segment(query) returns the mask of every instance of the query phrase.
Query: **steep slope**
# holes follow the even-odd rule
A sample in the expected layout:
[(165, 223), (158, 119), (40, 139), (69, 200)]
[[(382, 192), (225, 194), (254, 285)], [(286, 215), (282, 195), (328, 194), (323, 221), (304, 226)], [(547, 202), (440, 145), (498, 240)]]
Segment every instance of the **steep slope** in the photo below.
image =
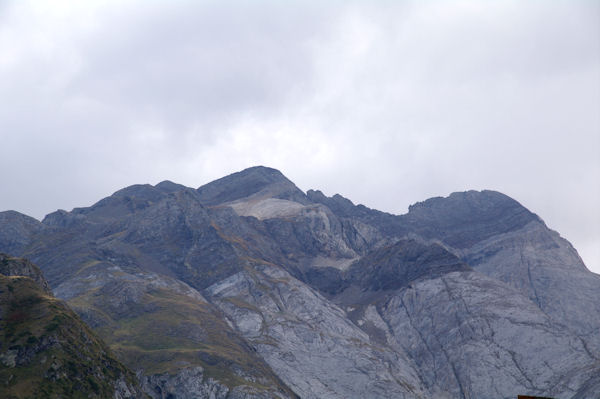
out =
[[(109, 344), (122, 361), (136, 371), (152, 395), (176, 395), (180, 397), (209, 397), (211, 391), (219, 397), (294, 397), (292, 393), (221, 316), (217, 309), (192, 287), (201, 288), (241, 270), (244, 263), (238, 251), (238, 243), (221, 233), (216, 222), (227, 224), (231, 211), (209, 211), (199, 201), (196, 191), (164, 182), (156, 186), (138, 185), (126, 188), (88, 208), (79, 208), (70, 213), (59, 211), (44, 218), (45, 228), (35, 246), (30, 247), (29, 255), (43, 264), (60, 297), (65, 299)], [(181, 387), (177, 380), (189, 381)]]
[[(413, 206), (408, 215), (398, 217), (354, 205), (348, 200), (338, 195), (328, 199), (321, 192), (310, 191), (308, 198), (322, 205), (325, 223), (314, 223), (302, 214), (315, 205), (293, 206), (287, 214), (282, 211), (267, 216), (257, 215), (269, 236), (278, 242), (288, 259), (288, 266), (301, 256), (314, 262), (300, 262), (300, 272), (293, 275), (332, 296), (342, 289), (338, 297), (341, 305), (350, 300), (382, 300), (377, 290), (391, 296), (395, 291), (405, 289), (404, 284), (422, 277), (431, 281), (450, 272), (466, 272), (472, 269), (445, 249), (478, 266), (469, 255), (469, 248), (480, 242), (515, 232), (520, 242), (524, 241), (523, 232), (531, 223), (548, 232), (542, 221), (515, 201), (501, 194), (489, 191), (452, 194), (449, 200), (438, 198)], [(464, 378), (475, 371), (467, 366), (462, 376), (453, 372), (446, 375), (447, 383), (429, 381), (429, 386), (451, 391), (458, 396), (499, 395), (510, 396), (512, 387), (520, 387), (521, 392), (570, 395), (576, 392), (567, 386), (581, 386), (593, 370), (597, 371), (597, 351), (588, 347), (592, 341), (598, 337), (597, 330), (572, 329), (571, 333), (563, 333), (557, 324), (575, 324), (587, 319), (572, 311), (570, 320), (557, 312), (543, 306), (525, 290), (521, 290), (522, 295), (507, 286), (473, 272), (462, 275), (465, 291), (482, 292), (482, 287), (493, 288), (490, 297), (502, 298), (508, 296), (515, 299), (504, 304), (512, 313), (528, 309), (532, 318), (541, 318), (530, 335), (545, 340), (553, 339), (554, 345), (570, 347), (571, 341), (576, 343), (577, 350), (571, 350), (573, 361), (556, 373), (534, 368), (533, 373), (546, 376), (547, 380), (533, 378), (531, 383), (513, 376), (520, 372), (521, 363), (516, 359), (512, 365), (497, 364), (490, 373), (483, 372), (477, 386)], [(504, 321), (480, 336), (473, 336), (473, 344), (488, 348), (485, 343), (505, 329), (523, 332), (521, 343), (529, 339), (525, 332), (530, 326), (513, 321), (499, 309), (478, 306), (474, 312), (475, 319), (500, 318)], [(349, 230), (334, 226), (366, 226), (360, 230), (368, 232), (365, 248), (383, 248), (363, 257), (347, 270), (348, 262), (360, 258), (360, 252), (354, 250)], [(419, 245), (405, 246), (399, 251), (387, 245), (407, 236), (417, 238), (422, 242), (434, 241), (441, 245), (430, 246), (419, 254)], [(341, 242), (354, 253), (334, 252), (314, 239), (320, 227), (328, 234), (320, 234), (319, 238), (327, 237), (326, 242)], [(554, 264), (564, 272), (577, 265), (577, 259), (557, 256), (554, 261), (540, 265), (547, 271)], [(494, 364), (489, 359), (496, 358), (497, 352), (483, 350), (479, 358), (475, 357), (472, 364)], [(538, 352), (535, 361), (549, 362), (561, 356), (552, 349)], [(570, 288), (594, 286), (594, 278), (585, 275)], [(582, 378), (576, 382), (566, 381), (564, 375), (570, 375), (571, 368), (577, 369)], [(457, 315), (467, 309), (460, 306), (466, 299), (456, 297)], [(511, 341), (495, 342), (496, 348), (509, 348)], [(500, 279), (518, 289), (517, 279)], [(426, 336), (435, 336), (435, 331), (422, 327)], [(554, 277), (554, 283), (564, 286), (564, 278)], [(453, 369), (452, 361), (446, 360), (447, 371)], [(505, 359), (512, 356), (510, 350), (503, 350)], [(461, 345), (456, 345), (456, 354), (466, 349)], [(353, 303), (349, 308), (355, 312), (359, 304)], [(344, 289), (354, 282), (357, 288)], [(572, 304), (592, 302), (573, 300)], [(443, 363), (438, 358), (430, 365)], [(594, 303), (593, 314), (599, 314)], [(547, 330), (552, 338), (544, 338)], [(375, 332), (373, 340), (382, 334)], [(522, 263), (516, 263), (515, 268), (522, 267)], [(552, 319), (543, 313), (550, 312)]]
[(540, 218), (530, 212), (517, 202), (499, 193), (490, 191), (455, 193), (448, 197), (429, 200), (411, 207), (409, 213), (403, 217), (412, 230), (428, 238), (438, 239), (455, 249), (457, 253), (476, 270), (489, 276), (500, 280), (515, 288), (536, 303), (541, 310), (579, 335), (586, 338), (586, 342), (595, 347), (593, 351), (600, 354), (600, 276), (589, 272), (570, 243), (548, 228)]
[(415, 237), (439, 243), (478, 271), (490, 277), (498, 279), (513, 287), (536, 303), (541, 310), (585, 340), (593, 352), (600, 355), (600, 289), (600, 276), (587, 270), (577, 253), (570, 243), (548, 228), (539, 217), (508, 196), (494, 191), (471, 191), (452, 194), (446, 198), (438, 197), (429, 199), (411, 206), (407, 214), (399, 216), (383, 213), (360, 205), (355, 206), (348, 200), (338, 195), (330, 198), (317, 191), (310, 190), (307, 196), (313, 200), (329, 206), (341, 220), (356, 219), (374, 228), (388, 238)]
[(371, 341), (367, 335), (346, 318), (345, 312), (281, 269), (271, 264), (258, 264), (208, 288), (206, 292), (234, 323), (237, 328), (288, 385), (303, 398), (348, 398), (352, 397), (389, 398), (411, 398), (426, 397), (413, 364), (402, 351), (392, 351)]
[(52, 295), (52, 292), (48, 283), (39, 268), (28, 260), (21, 258), (16, 258), (0, 252), (0, 274), (7, 276), (23, 276), (31, 278), (46, 294)]
[(80, 279), (72, 279), (60, 285), (56, 290), (57, 295), (65, 299), (69, 304), (110, 346), (113, 352), (128, 366), (137, 372), (146, 391), (154, 398), (161, 398), (170, 394), (178, 398), (199, 398), (210, 397), (211, 392), (219, 398), (245, 396), (253, 398), (266, 397), (290, 397), (294, 396), (255, 352), (222, 318), (198, 291), (178, 280), (153, 273), (128, 273), (113, 265)]
[(349, 317), (375, 340), (407, 353), (415, 362), (427, 388), (438, 388), (457, 398), (473, 398), (486, 397), (513, 398), (515, 394), (544, 395), (555, 397), (570, 397), (600, 371), (600, 364), (580, 337), (560, 327), (533, 302), (505, 284), (476, 272), (438, 245), (408, 240), (375, 251), (351, 266), (344, 276), (346, 288), (331, 299), (349, 311)]
[(507, 196), (490, 191), (459, 193), (413, 205), (407, 215), (396, 216), (357, 205), (337, 194), (330, 198), (315, 190), (304, 194), (277, 170), (258, 166), (228, 176), (194, 190), (168, 181), (155, 185), (136, 185), (125, 188), (89, 207), (51, 213), (33, 233), (22, 234), (22, 251), (41, 265), (59, 297), (64, 298), (106, 341), (123, 362), (135, 369), (146, 390), (154, 397), (294, 397), (458, 397), (514, 397), (521, 394), (561, 397), (597, 397), (599, 293), (598, 277), (587, 270), (568, 243), (546, 227), (538, 217)]
[(429, 383), (439, 385), (451, 392), (453, 397), (474, 398), (484, 397), (513, 398), (515, 393), (556, 397), (570, 397), (588, 380), (600, 373), (600, 362), (587, 350), (584, 340), (560, 328), (531, 301), (497, 281), (474, 272), (450, 273), (441, 278), (417, 282), (412, 287), (400, 290), (382, 305), (380, 315), (389, 327), (394, 340), (420, 362), (421, 374)]
[[(56, 299), (46, 291), (45, 281), (37, 282), (26, 276), (8, 276), (0, 273), (0, 396), (7, 398), (61, 398), (65, 397), (82, 398), (140, 398), (145, 397), (138, 385), (135, 376), (111, 356), (107, 348), (97, 337), (63, 302)], [(2, 256), (3, 272), (31, 272), (33, 278), (39, 281), (43, 278), (37, 268), (24, 260)]]
[[(275, 397), (279, 391), (284, 396), (292, 396), (266, 366), (261, 370), (262, 359), (219, 317), (219, 313), (196, 292), (195, 297), (186, 299), (180, 292), (182, 284), (175, 281), (180, 278), (198, 290), (256, 268), (255, 259), (285, 260), (284, 250), (273, 239), (269, 228), (253, 218), (241, 218), (228, 207), (207, 208), (198, 201), (198, 195), (188, 189), (165, 193), (152, 186), (133, 186), (120, 191), (90, 207), (49, 215), (44, 221), (43, 239), (30, 247), (30, 254), (41, 261), (46, 259), (45, 268), (57, 285), (56, 294), (67, 300), (111, 345), (124, 362), (136, 368), (152, 386), (149, 391), (167, 388), (171, 383), (159, 383), (162, 373), (201, 367), (205, 375), (234, 389), (243, 385), (261, 388), (264, 394)], [(421, 397), (418, 379), (409, 364), (399, 365), (397, 354), (385, 355), (386, 349), (370, 346), (366, 335), (342, 317), (344, 312), (329, 310), (332, 305), (299, 282), (292, 279), (320, 307), (336, 317), (331, 321), (327, 341), (336, 343), (337, 363), (351, 362), (341, 376), (346, 379), (346, 396), (366, 384), (370, 379), (381, 394), (387, 391), (412, 397)], [(316, 369), (305, 376), (300, 372), (286, 383), (305, 387), (322, 378), (335, 391), (335, 378), (326, 376), (325, 363), (317, 374)], [(314, 216), (302, 217), (295, 223), (303, 231), (326, 242), (331, 230), (324, 225), (322, 234), (313, 232), (304, 221), (328, 216), (321, 213)], [(295, 239), (297, 254), (306, 257), (306, 238)], [(352, 334), (346, 338), (335, 332), (338, 324), (347, 325)], [(313, 331), (318, 326), (301, 319), (297, 329)], [(302, 363), (304, 372), (309, 372), (315, 365), (308, 361)], [(378, 378), (376, 371), (392, 367), (391, 371)], [(310, 358), (312, 350), (324, 351), (322, 345), (304, 351)], [(279, 352), (289, 345), (282, 339)], [(315, 255), (324, 246), (315, 244)], [(266, 293), (265, 281), (258, 286)], [(364, 375), (363, 379), (354, 379), (352, 375)], [(303, 345), (300, 339), (294, 345), (299, 348)], [(278, 364), (266, 360), (272, 368)], [(222, 309), (222, 301), (215, 300)], [(374, 371), (363, 371), (372, 366)], [(294, 312), (307, 312), (296, 308)]]

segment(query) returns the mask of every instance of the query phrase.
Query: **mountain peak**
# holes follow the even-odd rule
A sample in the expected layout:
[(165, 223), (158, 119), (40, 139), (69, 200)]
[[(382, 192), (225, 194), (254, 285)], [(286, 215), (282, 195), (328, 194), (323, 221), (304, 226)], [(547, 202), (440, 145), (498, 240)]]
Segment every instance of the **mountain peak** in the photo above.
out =
[(263, 166), (251, 167), (216, 180), (198, 188), (198, 192), (202, 202), (208, 205), (214, 205), (226, 203), (249, 197), (286, 199), (302, 203), (309, 203), (304, 193), (295, 186), (293, 182), (286, 178), (279, 170)]
[(274, 180), (281, 179), (287, 179), (280, 171), (274, 168), (259, 165), (250, 167), (238, 172), (233, 174), (245, 175), (254, 174), (258, 174), (266, 177), (270, 177)]
[(451, 245), (458, 248), (469, 247), (474, 243), (485, 239), (493, 235), (512, 231), (520, 228), (533, 221), (542, 221), (539, 217), (508, 196), (497, 191), (487, 190), (479, 191), (471, 190), (469, 191), (452, 193), (447, 197), (435, 197), (410, 206), (408, 214), (402, 216), (417, 232), (425, 237), (442, 239)]
[(447, 197), (433, 197), (421, 202), (417, 202), (409, 207), (409, 214), (423, 216), (428, 215), (432, 217), (437, 217), (443, 215), (461, 213), (461, 216), (474, 220), (484, 217), (491, 217), (490, 213), (503, 212), (511, 212), (524, 213), (528, 219), (533, 219), (537, 218), (534, 214), (529, 211), (517, 201), (510, 197), (502, 193), (491, 190), (484, 190), (480, 191), (472, 190), (452, 193)]
[(428, 208), (432, 209), (451, 204), (469, 204), (478, 208), (495, 206), (493, 205), (504, 203), (512, 203), (520, 206), (518, 202), (506, 195), (494, 190), (484, 190), (480, 191), (474, 190), (467, 190), (469, 191), (455, 192), (446, 197), (433, 197), (423, 201), (415, 203), (409, 207), (409, 211), (415, 210), (418, 208)]
[(165, 180), (155, 185), (154, 188), (166, 193), (170, 193), (180, 191), (186, 188), (185, 186), (177, 183), (175, 183), (169, 180)]

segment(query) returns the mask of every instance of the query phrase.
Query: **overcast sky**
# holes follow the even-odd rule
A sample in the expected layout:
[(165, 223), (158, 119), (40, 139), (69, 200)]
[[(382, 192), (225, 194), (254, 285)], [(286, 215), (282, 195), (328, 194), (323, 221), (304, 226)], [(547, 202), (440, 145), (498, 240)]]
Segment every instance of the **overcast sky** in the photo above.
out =
[(155, 183), (167, 179), (194, 187), (258, 163), (279, 169), (302, 189), (320, 189), (329, 196), (337, 193), (374, 208), (402, 215), (413, 202), (469, 189), (495, 189), (518, 200), (573, 243), (589, 268), (600, 273), (600, 3), (596, 1), (426, 1), (414, 2), (168, 1), (37, 2), (0, 0), (0, 210), (14, 209), (40, 219), (53, 210), (87, 206), (125, 186), (137, 183)]

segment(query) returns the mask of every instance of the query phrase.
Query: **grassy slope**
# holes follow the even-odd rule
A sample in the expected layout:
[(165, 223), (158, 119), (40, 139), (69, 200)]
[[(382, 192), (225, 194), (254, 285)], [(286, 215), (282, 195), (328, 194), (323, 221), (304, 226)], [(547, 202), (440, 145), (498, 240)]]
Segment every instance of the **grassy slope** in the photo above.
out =
[(114, 383), (123, 376), (130, 386), (135, 384), (134, 375), (110, 355), (108, 349), (84, 323), (61, 301), (45, 293), (28, 277), (8, 277), (0, 274), (0, 397), (5, 398), (101, 398), (112, 397), (114, 393)]
[[(133, 369), (143, 369), (145, 374), (174, 373), (181, 368), (198, 365), (204, 367), (206, 377), (212, 377), (230, 388), (239, 385), (250, 385), (259, 389), (276, 386), (283, 392), (289, 392), (260, 357), (236, 334), (208, 303), (195, 300), (185, 295), (166, 289), (155, 288), (145, 292), (138, 304), (138, 311), (130, 312), (124, 317), (110, 311), (105, 298), (100, 292), (89, 292), (68, 301), (69, 305), (77, 311), (92, 312), (103, 323), (94, 329), (110, 346), (112, 351), (127, 365)], [(253, 381), (243, 379), (240, 375), (252, 376)]]

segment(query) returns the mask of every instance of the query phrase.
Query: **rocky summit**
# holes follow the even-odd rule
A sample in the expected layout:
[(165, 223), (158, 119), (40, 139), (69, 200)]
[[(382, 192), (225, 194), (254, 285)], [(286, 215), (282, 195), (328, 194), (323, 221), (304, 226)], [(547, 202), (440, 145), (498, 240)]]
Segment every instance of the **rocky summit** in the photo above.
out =
[[(13, 320), (16, 300), (28, 315), (42, 315), (41, 302), (29, 303), (30, 298), (50, 298), (50, 290), (69, 306), (54, 305), (62, 313), (46, 322), (87, 337), (85, 359), (91, 368), (109, 364), (108, 355), (118, 358), (106, 368), (110, 375), (90, 382), (77, 374), (69, 379), (85, 387), (124, 396), (114, 387), (126, 387), (130, 394), (159, 398), (513, 398), (522, 395), (558, 398), (600, 398), (600, 276), (588, 271), (572, 245), (515, 200), (495, 191), (468, 191), (413, 204), (406, 215), (393, 215), (356, 204), (338, 194), (328, 197), (318, 190), (301, 191), (278, 170), (255, 166), (194, 189), (168, 181), (154, 185), (134, 185), (121, 190), (91, 206), (48, 214), (41, 222), (13, 211), (0, 212), (0, 251), (29, 260), (11, 260), (11, 273), (5, 264), (0, 273), (29, 278), (3, 277), (1, 324)], [(25, 388), (32, 375), (15, 369), (25, 357), (44, 363), (23, 345), (49, 341), (47, 327), (26, 333), (14, 327), (2, 343), (0, 393), (7, 397), (37, 397)], [(52, 366), (37, 377), (38, 388), (50, 393), (66, 366), (79, 360), (62, 342), (45, 361)], [(68, 327), (75, 316), (88, 326)], [(40, 266), (42, 273), (35, 272), (30, 261)]]

